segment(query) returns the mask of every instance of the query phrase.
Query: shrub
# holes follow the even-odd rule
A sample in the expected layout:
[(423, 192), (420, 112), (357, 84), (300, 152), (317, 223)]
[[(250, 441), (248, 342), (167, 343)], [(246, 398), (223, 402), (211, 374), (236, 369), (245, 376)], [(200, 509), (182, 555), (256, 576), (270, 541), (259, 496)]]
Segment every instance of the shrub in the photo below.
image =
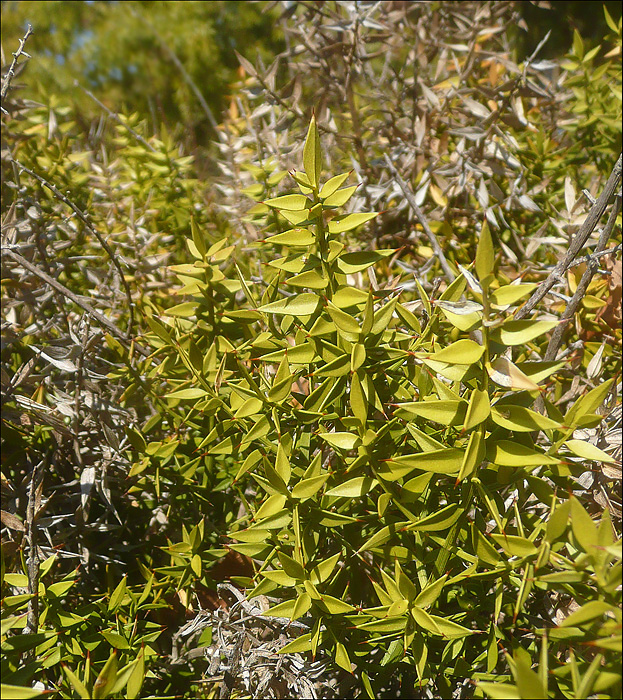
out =
[[(467, 677), (487, 694), (549, 692), (577, 697), (620, 685), (616, 646), (620, 557), (607, 511), (596, 525), (572, 492), (586, 460), (613, 461), (603, 450), (573, 438), (575, 430), (599, 425), (598, 411), (614, 380), (602, 382), (563, 413), (547, 399), (542, 381), (553, 381), (565, 362), (541, 361), (545, 338), (560, 322), (552, 317), (513, 318), (520, 305), (539, 285), (509, 283), (496, 269), (496, 251), (485, 220), (472, 270), (463, 267), (439, 297), (430, 299), (415, 276), (416, 297), (408, 299), (400, 285), (358, 288), (353, 277), (399, 254), (397, 250), (353, 251), (342, 243), (343, 234), (373, 218), (376, 213), (338, 213), (355, 190), (346, 173), (322, 180), (319, 132), (312, 118), (303, 152), (304, 172), (291, 172), (300, 192), (265, 200), (285, 229), (259, 243), (284, 253), (263, 268), (263, 280), (253, 283), (241, 274), (234, 247), (222, 240), (209, 246), (197, 227), (187, 245), (196, 262), (173, 267), (192, 299), (165, 311), (166, 320), (151, 317), (149, 341), (164, 360), (155, 372), (168, 386), (165, 399), (177, 437), (146, 450), (162, 475), (187, 474), (240, 498), (242, 515), (229, 523), (230, 548), (255, 560), (257, 575), (235, 579), (239, 585), (254, 586), (248, 598), (269, 594), (279, 601), (267, 615), (307, 620), (311, 631), (291, 641), (281, 652), (328, 652), (342, 669), (356, 674), (369, 697), (389, 692), (412, 696), (416, 685), (443, 697)], [(177, 585), (208, 584), (191, 545), (175, 551), (186, 567)], [(571, 591), (579, 609), (556, 626), (555, 600)], [(539, 396), (546, 409), (541, 414), (530, 407)], [(597, 650), (588, 656), (579, 651), (586, 643)], [(530, 668), (540, 658), (539, 673)]]

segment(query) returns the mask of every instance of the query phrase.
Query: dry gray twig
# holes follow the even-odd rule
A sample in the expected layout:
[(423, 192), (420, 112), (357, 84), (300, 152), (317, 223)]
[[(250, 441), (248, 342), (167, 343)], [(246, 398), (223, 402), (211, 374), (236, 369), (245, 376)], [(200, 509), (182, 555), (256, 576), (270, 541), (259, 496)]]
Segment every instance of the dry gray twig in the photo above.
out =
[(402, 178), (394, 165), (385, 153), (385, 161), (392, 174), (402, 191), (409, 204), (413, 210), (423, 228), (426, 235), (430, 242), (436, 256), (448, 281), (452, 284), (456, 276), (448, 262), (442, 249), (435, 235), (429, 225), (426, 217), (418, 205), (413, 194), (407, 184)]
[[(24, 51), (24, 47), (28, 39), (33, 32), (33, 27), (29, 24), (28, 25), (26, 33), (20, 41), (20, 45), (17, 51), (13, 53), (13, 59), (6, 75), (2, 79), (2, 84), (0, 92), (0, 97), (3, 103), (7, 94), (13, 77), (14, 77), (18, 59), (22, 55), (28, 58), (31, 56)], [(2, 107), (0, 107), (1, 111), (6, 114), (9, 113)]]
[(582, 248), (595, 228), (617, 189), (621, 180), (622, 160), (621, 153), (601, 194), (589, 211), (588, 216), (575, 235), (564, 258), (558, 263), (549, 275), (539, 286), (527, 302), (515, 315), (515, 319), (519, 320), (527, 316), (545, 296), (554, 285), (559, 281)]

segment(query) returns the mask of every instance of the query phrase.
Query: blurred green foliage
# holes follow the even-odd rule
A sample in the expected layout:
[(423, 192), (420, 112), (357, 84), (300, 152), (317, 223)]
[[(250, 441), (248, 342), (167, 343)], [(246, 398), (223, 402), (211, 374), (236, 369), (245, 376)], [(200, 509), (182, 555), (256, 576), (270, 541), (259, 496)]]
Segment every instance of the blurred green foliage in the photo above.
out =
[(76, 103), (84, 120), (100, 113), (99, 107), (74, 85), (75, 80), (94, 92), (112, 111), (137, 111), (143, 117), (149, 117), (151, 130), (158, 131), (163, 124), (179, 137), (183, 135), (189, 148), (197, 144), (204, 144), (215, 135), (188, 83), (170, 56), (173, 51), (199, 89), (218, 120), (226, 98), (229, 84), (235, 79), (238, 66), (234, 50), (269, 60), (283, 48), (284, 43), (273, 12), (264, 12), (262, 4), (227, 0), (176, 2), (171, 1), (89, 2), (34, 2), (9, 0), (2, 3), (2, 32), (5, 54), (10, 55), (9, 41), (14, 45), (30, 22), (35, 30), (28, 48), (36, 58), (32, 61), (26, 78), (32, 99), (46, 100), (50, 94), (65, 95), (65, 101)]

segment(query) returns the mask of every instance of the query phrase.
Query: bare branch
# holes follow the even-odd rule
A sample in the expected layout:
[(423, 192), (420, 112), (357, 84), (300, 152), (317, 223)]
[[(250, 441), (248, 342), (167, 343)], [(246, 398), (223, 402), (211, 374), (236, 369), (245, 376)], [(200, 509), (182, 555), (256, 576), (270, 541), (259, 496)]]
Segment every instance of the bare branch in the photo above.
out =
[(80, 88), (88, 96), (95, 101), (98, 106), (102, 109), (114, 120), (121, 125), (138, 141), (152, 152), (156, 152), (155, 148), (139, 134), (126, 123), (121, 120), (119, 116), (103, 104), (92, 92), (85, 88), (76, 80), (74, 80), (74, 86)]
[(445, 275), (449, 282), (453, 282), (456, 276), (448, 262), (442, 249), (435, 235), (431, 229), (425, 216), (416, 201), (413, 193), (407, 184), (402, 178), (394, 165), (385, 153), (385, 161), (392, 174), (402, 191), (409, 204), (413, 210), (423, 228), (425, 233), (431, 244), (434, 252), (439, 261)]
[(572, 319), (577, 310), (598, 267), (598, 259), (596, 255), (601, 252), (606, 252), (605, 247), (614, 228), (617, 217), (621, 209), (621, 197), (616, 197), (607, 223), (600, 236), (595, 254), (588, 256), (588, 265), (578, 285), (561, 318), (561, 323), (554, 329), (544, 357), (545, 361), (554, 360), (562, 343), (567, 326), (566, 322)]
[[(44, 281), (57, 291), (64, 295), (94, 318), (112, 334), (127, 345), (130, 341), (120, 329), (106, 317), (59, 282), (43, 271), (39, 269), (12, 249), (3, 247), (2, 251), (20, 265)], [(135, 344), (134, 346), (139, 353), (145, 357), (151, 355), (148, 351), (140, 346)]]
[[(30, 55), (24, 51), (24, 47), (28, 39), (33, 32), (32, 26), (28, 24), (26, 33), (20, 41), (20, 45), (17, 51), (13, 53), (13, 59), (6, 75), (2, 79), (2, 84), (0, 92), (0, 97), (3, 102), (7, 94), (17, 66), (17, 62), (20, 56), (24, 56), (30, 59)], [(2, 107), (2, 111), (6, 114), (8, 113)]]
[(105, 250), (119, 274), (121, 283), (124, 289), (128, 303), (128, 308), (129, 318), (126, 340), (131, 339), (134, 320), (133, 302), (130, 288), (117, 257), (101, 234), (90, 224), (87, 215), (54, 185), (13, 158), (12, 161), (16, 166), (36, 179), (43, 185), (50, 189), (55, 196), (66, 205), (70, 207), (87, 228), (90, 233), (95, 236), (102, 247)]
[(602, 193), (590, 210), (586, 219), (574, 237), (565, 256), (555, 267), (546, 279), (539, 286), (527, 302), (515, 315), (515, 319), (525, 318), (545, 296), (552, 287), (556, 284), (580, 251), (593, 231), (620, 183), (621, 178), (622, 158), (621, 153), (602, 192)]

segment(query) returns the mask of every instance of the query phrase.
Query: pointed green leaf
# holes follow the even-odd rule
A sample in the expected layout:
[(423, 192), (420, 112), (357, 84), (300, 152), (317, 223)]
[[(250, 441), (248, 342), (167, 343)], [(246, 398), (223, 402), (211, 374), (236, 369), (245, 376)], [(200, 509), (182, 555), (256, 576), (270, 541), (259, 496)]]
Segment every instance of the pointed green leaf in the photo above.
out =
[(321, 299), (315, 294), (309, 293), (305, 293), (276, 301), (259, 307), (259, 311), (281, 315), (306, 316), (313, 314), (317, 309)]
[(331, 496), (347, 497), (354, 498), (358, 498), (372, 491), (378, 484), (377, 480), (370, 477), (356, 477), (341, 484), (327, 491), (324, 495)]
[(526, 538), (514, 535), (496, 534), (490, 534), (489, 537), (498, 545), (503, 548), (508, 555), (521, 557), (535, 555), (538, 551), (534, 543), (527, 539)]
[(343, 311), (329, 301), (327, 305), (326, 309), (337, 328), (348, 333), (350, 333), (358, 335), (360, 331), (360, 327), (358, 321), (351, 315)]
[(304, 342), (295, 346), (289, 346), (281, 350), (266, 354), (261, 357), (262, 361), (269, 362), (281, 362), (286, 356), (290, 364), (309, 364), (318, 360), (314, 344), (310, 342)]
[(447, 575), (445, 575), (427, 586), (419, 593), (415, 599), (414, 604), (421, 608), (427, 608), (435, 602), (439, 596), (447, 579)]
[(489, 279), (493, 272), (494, 266), (494, 260), (495, 256), (492, 239), (487, 221), (484, 220), (478, 241), (475, 264), (476, 273), (480, 282), (483, 287), (488, 287)]
[(412, 416), (418, 416), (439, 423), (450, 425), (461, 425), (464, 419), (467, 406), (466, 402), (462, 400), (447, 400), (443, 401), (424, 401), (400, 403), (396, 405), (395, 415), (399, 417), (408, 419)]
[(338, 551), (338, 553), (319, 563), (310, 571), (310, 579), (312, 583), (317, 584), (325, 582), (331, 575), (334, 570), (336, 565), (340, 558), (341, 555)]
[(590, 516), (583, 507), (577, 498), (573, 497), (570, 500), (571, 524), (574, 537), (583, 549), (588, 552), (594, 546), (599, 544), (598, 530), (596, 525)]
[(515, 685), (507, 683), (498, 683), (477, 681), (477, 686), (493, 700), (517, 700), (520, 696), (518, 687)]
[(334, 658), (337, 665), (348, 672), (352, 674), (352, 665), (347, 651), (345, 646), (340, 642), (336, 642), (334, 653)]
[(291, 469), (290, 462), (284, 448), (282, 443), (280, 442), (277, 449), (277, 453), (275, 463), (275, 471), (287, 486), (291, 477)]
[(467, 411), (464, 423), (464, 429), (468, 431), (486, 420), (489, 416), (491, 410), (489, 396), (486, 390), (475, 389), (471, 394)]
[(279, 649), (276, 653), (279, 654), (284, 654), (303, 653), (312, 650), (311, 633), (307, 633), (295, 639)]
[(319, 188), (319, 181), (321, 170), (321, 155), (320, 140), (315, 115), (312, 115), (303, 151), (303, 160), (305, 172), (313, 188), (317, 191)]
[(535, 338), (550, 331), (558, 325), (560, 321), (528, 320), (511, 320), (505, 322), (502, 326), (495, 328), (491, 331), (491, 337), (494, 341), (506, 346), (524, 345)]
[(408, 474), (415, 469), (441, 474), (455, 474), (460, 470), (463, 459), (463, 450), (452, 448), (410, 455), (401, 456), (384, 462), (378, 474), (387, 481), (394, 481)]
[(574, 454), (585, 459), (609, 463), (613, 463), (617, 461), (605, 452), (590, 443), (583, 440), (570, 439), (564, 443)]
[(441, 636), (451, 639), (459, 638), (475, 634), (475, 631), (466, 628), (446, 618), (435, 615), (430, 615), (430, 618), (434, 621)]
[[(360, 421), (362, 425), (365, 425), (368, 413), (368, 405), (358, 371), (353, 373), (351, 380), (351, 388), (349, 398), (350, 405), (354, 416)], [(351, 357), (351, 368), (352, 366), (352, 355)]]
[(307, 578), (307, 574), (303, 566), (295, 560), (282, 552), (278, 552), (278, 557), (283, 569), (288, 576), (302, 580)]
[(406, 614), (398, 617), (388, 617), (384, 619), (376, 620), (361, 624), (356, 624), (357, 629), (362, 630), (383, 633), (401, 632), (407, 627), (407, 619)]
[(316, 494), (322, 487), (330, 475), (326, 474), (305, 479), (297, 483), (292, 490), (292, 498), (297, 499), (305, 499), (310, 498)]
[(305, 247), (315, 244), (316, 238), (312, 231), (302, 228), (296, 228), (285, 232), (271, 236), (264, 240), (264, 243), (271, 243), (281, 245)]
[(96, 700), (109, 697), (110, 692), (115, 684), (118, 666), (117, 655), (116, 651), (113, 651), (110, 655), (106, 663), (100, 672), (93, 686), (93, 698)]
[(532, 284), (505, 285), (495, 290), (490, 293), (490, 300), (494, 305), (502, 307), (514, 304), (526, 296), (532, 293), (538, 284), (534, 283)]
[(441, 634), (433, 617), (423, 609), (414, 605), (411, 609), (411, 614), (416, 623), (423, 629), (435, 635), (440, 636)]
[(333, 177), (328, 180), (322, 187), (319, 194), (320, 199), (325, 199), (330, 196), (339, 189), (342, 185), (347, 179), (352, 172), (353, 171), (348, 171), (350, 172), (340, 174)]
[(317, 435), (333, 447), (344, 450), (350, 450), (361, 444), (361, 442), (358, 436), (351, 433), (343, 432), (322, 432)]
[(531, 669), (530, 662), (525, 659), (523, 655), (516, 654), (514, 657), (514, 669), (511, 665), (513, 676), (516, 683), (520, 698), (525, 699), (536, 698), (534, 699), (546, 698), (548, 695), (547, 690), (537, 673)]
[(477, 362), (482, 356), (484, 352), (484, 347), (480, 344), (468, 339), (462, 339), (451, 344), (435, 353), (426, 355), (428, 359), (449, 364), (457, 364), (468, 365)]
[(374, 548), (386, 542), (397, 532), (403, 529), (408, 523), (406, 521), (385, 526), (381, 528), (373, 535), (359, 548), (358, 553)]
[(505, 357), (498, 357), (492, 364), (486, 363), (486, 370), (491, 379), (497, 384), (503, 387), (516, 390), (538, 391), (539, 387), (537, 383), (523, 372), (513, 363)]
[(235, 411), (234, 417), (237, 419), (243, 418), (259, 413), (263, 407), (264, 403), (261, 399), (254, 397), (248, 399), (242, 403), (240, 407)]
[(358, 185), (339, 190), (324, 199), (323, 206), (328, 207), (332, 207), (334, 206), (339, 207), (345, 205), (357, 189)]
[(306, 287), (312, 289), (325, 289), (328, 285), (328, 279), (322, 275), (318, 270), (311, 270), (291, 277), (287, 281), (288, 285), (300, 287)]
[(610, 613), (617, 614), (618, 610), (613, 606), (603, 601), (594, 600), (585, 604), (580, 608), (576, 610), (567, 617), (560, 623), (560, 627), (580, 626), (605, 614)]
[[(346, 232), (355, 228), (378, 216), (379, 212), (372, 212), (370, 213), (356, 213), (347, 215), (340, 220), (332, 219), (328, 224), (328, 230), (330, 234), (337, 234)], [(354, 253), (350, 255), (355, 255)]]
[(334, 597), (326, 594), (321, 594), (321, 601), (319, 601), (319, 607), (323, 608), (331, 614), (342, 614), (352, 612), (356, 609), (352, 605)]
[(165, 395), (165, 398), (170, 398), (183, 400), (196, 399), (202, 398), (210, 394), (206, 391), (199, 388), (189, 388), (187, 389), (179, 390)]
[(273, 494), (267, 498), (267, 499), (258, 510), (254, 517), (256, 522), (281, 512), (286, 501), (286, 497), (281, 494)]
[[(367, 251), (362, 251), (343, 254), (336, 260), (336, 264), (341, 273), (348, 274), (353, 274), (367, 269), (382, 259), (391, 255), (396, 251), (393, 249), (383, 249), (385, 250)], [(329, 230), (331, 230), (331, 224), (334, 222), (329, 222)], [(369, 219), (374, 217), (367, 215)], [(355, 214), (350, 216), (359, 216)]]
[(568, 426), (575, 426), (578, 419), (586, 415), (595, 413), (605, 399), (615, 379), (610, 379), (593, 389), (587, 394), (578, 399), (565, 416), (564, 423)]
[(294, 211), (298, 212), (304, 210), (311, 204), (311, 200), (301, 194), (290, 194), (263, 201), (263, 204), (275, 209), (279, 210)]
[(405, 529), (409, 531), (417, 530), (420, 531), (442, 531), (447, 529), (453, 525), (459, 518), (464, 511), (455, 504), (451, 504), (441, 509), (437, 512), (419, 519), (409, 524)]
[(483, 434), (483, 427), (471, 434), (464, 456), (457, 480), (460, 481), (474, 474), (483, 461), (485, 454), (485, 444)]
[(560, 460), (554, 457), (532, 449), (520, 443), (503, 440), (487, 445), (487, 458), (492, 462), (501, 466), (522, 467), (527, 467), (538, 466), (548, 464), (561, 464)]
[(507, 404), (495, 404), (491, 410), (491, 415), (493, 422), (502, 427), (518, 432), (530, 432), (548, 429), (561, 429), (561, 424), (543, 415), (522, 406)]

